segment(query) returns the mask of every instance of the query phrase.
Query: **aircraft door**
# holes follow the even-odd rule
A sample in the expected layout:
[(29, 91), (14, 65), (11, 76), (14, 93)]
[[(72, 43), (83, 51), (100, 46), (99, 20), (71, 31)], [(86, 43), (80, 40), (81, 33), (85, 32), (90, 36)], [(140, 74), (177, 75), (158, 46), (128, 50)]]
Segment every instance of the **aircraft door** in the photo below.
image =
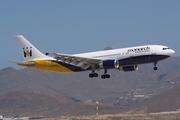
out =
[(151, 53), (152, 55), (156, 54), (156, 48), (157, 47), (153, 46), (151, 48)]
[(130, 52), (128, 53), (130, 58), (134, 57), (135, 56), (134, 52)]

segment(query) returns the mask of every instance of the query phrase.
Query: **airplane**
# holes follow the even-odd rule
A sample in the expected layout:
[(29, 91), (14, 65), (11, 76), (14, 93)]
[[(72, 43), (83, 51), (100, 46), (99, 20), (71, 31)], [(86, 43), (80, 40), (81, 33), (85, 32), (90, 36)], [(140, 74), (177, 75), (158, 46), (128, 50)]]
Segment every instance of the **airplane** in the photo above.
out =
[(138, 70), (138, 65), (142, 64), (153, 63), (154, 63), (154, 68), (152, 69), (157, 70), (156, 66), (159, 61), (163, 60), (172, 56), (175, 52), (175, 51), (171, 49), (166, 46), (158, 45), (148, 45), (133, 47), (118, 49), (116, 49), (101, 51), (85, 53), (69, 55), (70, 54), (52, 53), (48, 53), (44, 54), (42, 53), (36, 48), (25, 38), (21, 35), (16, 35), (18, 36), (14, 36), (15, 41), (24, 59), (24, 61), (7, 61), (10, 62), (17, 63), (17, 65), (36, 69), (46, 71), (54, 72), (69, 73), (85, 71), (90, 70), (93, 72), (89, 74), (89, 78), (98, 77), (98, 74), (94, 71), (104, 69), (104, 73), (101, 77), (102, 79), (109, 78), (111, 76), (107, 73), (108, 69), (113, 69), (122, 70), (126, 72), (130, 71), (134, 71)]

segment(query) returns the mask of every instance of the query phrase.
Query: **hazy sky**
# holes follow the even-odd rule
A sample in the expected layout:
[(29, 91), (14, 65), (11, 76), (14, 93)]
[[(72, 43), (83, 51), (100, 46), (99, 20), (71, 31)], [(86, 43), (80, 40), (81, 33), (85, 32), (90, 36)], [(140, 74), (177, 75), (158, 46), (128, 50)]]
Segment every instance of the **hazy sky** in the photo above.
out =
[(128, 47), (151, 44), (165, 45), (175, 50), (176, 52), (174, 56), (180, 56), (180, 1), (178, 0), (28, 0), (1, 0), (0, 3), (0, 57), (0, 69), (8, 67), (20, 68), (15, 64), (6, 62), (6, 60), (13, 60), (22, 61), (23, 59), (12, 36), (18, 35), (22, 35), (43, 53), (50, 52), (56, 52), (68, 54), (82, 53), (87, 52), (103, 50), (106, 46), (110, 46), (113, 48), (119, 48)]

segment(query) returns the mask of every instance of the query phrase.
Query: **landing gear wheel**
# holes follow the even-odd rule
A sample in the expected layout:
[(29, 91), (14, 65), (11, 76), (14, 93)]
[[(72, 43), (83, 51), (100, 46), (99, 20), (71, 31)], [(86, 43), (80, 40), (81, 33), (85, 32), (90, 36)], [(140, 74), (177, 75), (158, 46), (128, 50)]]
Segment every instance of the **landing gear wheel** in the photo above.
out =
[(110, 75), (108, 74), (104, 75), (101, 76), (102, 79), (109, 78), (110, 78)]
[(90, 73), (89, 76), (90, 78), (97, 77), (98, 77), (98, 74), (96, 73)]
[(110, 74), (109, 76), (107, 73), (106, 78), (110, 78)]
[(105, 75), (102, 75), (101, 78), (104, 79), (105, 79)]
[(158, 62), (154, 62), (154, 68), (152, 69), (157, 70), (158, 68), (156, 67), (157, 63)]
[(155, 67), (152, 69), (156, 70), (159, 68)]
[(104, 69), (104, 73), (101, 77), (102, 79), (109, 78), (111, 77), (109, 76), (111, 75), (107, 74), (107, 69)]
[(93, 77), (98, 77), (98, 74), (96, 73), (95, 72)]
[(94, 77), (94, 74), (90, 73), (92, 74), (89, 74), (89, 77), (92, 78)]

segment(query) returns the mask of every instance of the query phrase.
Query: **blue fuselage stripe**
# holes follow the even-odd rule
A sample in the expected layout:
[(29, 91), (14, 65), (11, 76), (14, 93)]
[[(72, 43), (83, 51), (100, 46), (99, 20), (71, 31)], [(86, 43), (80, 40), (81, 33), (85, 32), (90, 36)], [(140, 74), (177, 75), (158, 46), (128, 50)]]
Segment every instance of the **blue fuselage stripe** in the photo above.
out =
[[(118, 60), (119, 62), (119, 66), (123, 67), (124, 66), (128, 66), (141, 64), (150, 63), (157, 62), (159, 61), (167, 58), (171, 56), (161, 55), (146, 55), (144, 56), (131, 57), (124, 59)], [(61, 65), (62, 65), (67, 68), (75, 72), (85, 71), (87, 70), (91, 70), (91, 67), (89, 67), (89, 68), (85, 70), (80, 67), (70, 64), (66, 63), (60, 61), (52, 60), (52, 62), (55, 62)], [(113, 66), (111, 67), (109, 67), (109, 69), (113, 69), (115, 67)], [(96, 70), (97, 69), (102, 69), (98, 67), (100, 66), (97, 66)]]

